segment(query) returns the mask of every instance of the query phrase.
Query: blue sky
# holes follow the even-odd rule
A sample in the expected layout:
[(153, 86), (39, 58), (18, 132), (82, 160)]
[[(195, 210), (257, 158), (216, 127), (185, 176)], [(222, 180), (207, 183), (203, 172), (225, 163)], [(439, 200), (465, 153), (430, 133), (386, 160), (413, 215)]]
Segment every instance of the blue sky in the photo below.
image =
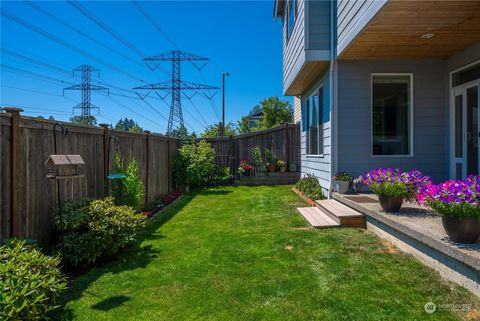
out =
[[(1, 23), (1, 45), (3, 49), (1, 56), (1, 104), (23, 107), (26, 115), (53, 115), (56, 119), (67, 120), (71, 115), (72, 107), (80, 102), (80, 91), (68, 91), (62, 98), (62, 88), (81, 81), (79, 77), (73, 78), (70, 71), (81, 64), (88, 64), (100, 69), (100, 78), (93, 77), (94, 82), (98, 81), (129, 90), (142, 84), (141, 80), (151, 84), (170, 77), (160, 71), (152, 71), (142, 64), (141, 56), (95, 24), (66, 2), (33, 2), (37, 6), (116, 51), (112, 52), (20, 1), (2, 2), (2, 9), (87, 52), (97, 60), (92, 59), (69, 49), (2, 16)], [(182, 78), (188, 81), (208, 84), (221, 87), (221, 71), (227, 71), (232, 75), (226, 79), (226, 121), (236, 122), (263, 98), (270, 96), (282, 96), (282, 66), (281, 21), (273, 21), (273, 1), (143, 1), (139, 3), (167, 36), (182, 50), (212, 59), (201, 72), (188, 62), (182, 65)], [(80, 3), (109, 27), (148, 56), (174, 49), (172, 44), (146, 19), (130, 1), (93, 1)], [(155, 108), (156, 112), (139, 100), (123, 97), (115, 94), (133, 95), (117, 88), (111, 88), (111, 95), (92, 92), (92, 103), (101, 108), (99, 122), (113, 123), (125, 116), (137, 120), (142, 127), (157, 132), (165, 132), (167, 123), (158, 113), (168, 119), (169, 95), (166, 103), (160, 100), (148, 97), (147, 101)], [(219, 121), (213, 108), (221, 109), (221, 94), (220, 89), (214, 97), (214, 106), (204, 97), (197, 95), (192, 98), (193, 104), (187, 99), (183, 99), (184, 118), (188, 129), (202, 132), (206, 125)], [(11, 67), (53, 78), (50, 82), (25, 77), (23, 72), (12, 71)], [(32, 62), (11, 54), (12, 52), (37, 61)], [(129, 77), (110, 66), (115, 66), (133, 76)], [(38, 61), (57, 67), (57, 69), (38, 64)], [(163, 68), (170, 72), (169, 63), (163, 63)]]

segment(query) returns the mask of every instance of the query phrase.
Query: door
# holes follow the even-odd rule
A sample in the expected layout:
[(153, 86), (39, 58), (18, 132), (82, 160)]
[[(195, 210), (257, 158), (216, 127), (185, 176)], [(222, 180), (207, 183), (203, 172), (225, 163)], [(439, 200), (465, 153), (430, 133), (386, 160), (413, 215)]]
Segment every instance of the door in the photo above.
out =
[(479, 160), (480, 156), (480, 151), (478, 146), (480, 134), (479, 128), (480, 118), (479, 112), (480, 98), (480, 81), (477, 80), (460, 86), (453, 88), (453, 112), (454, 126), (453, 130), (454, 154), (453, 178), (457, 179), (461, 179), (465, 178), (469, 175), (478, 175), (480, 170)]

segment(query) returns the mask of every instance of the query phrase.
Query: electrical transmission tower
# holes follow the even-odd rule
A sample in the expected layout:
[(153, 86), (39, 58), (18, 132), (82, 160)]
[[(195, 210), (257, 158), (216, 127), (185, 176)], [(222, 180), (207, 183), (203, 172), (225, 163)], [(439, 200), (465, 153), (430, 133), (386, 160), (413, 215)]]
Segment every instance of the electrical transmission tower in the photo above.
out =
[[(214, 90), (219, 88), (217, 87), (185, 81), (181, 80), (181, 62), (186, 61), (191, 62), (197, 69), (201, 70), (206, 64), (209, 58), (198, 56), (179, 50), (172, 50), (159, 55), (143, 59), (151, 70), (155, 70), (160, 65), (162, 61), (171, 61), (171, 80), (142, 86), (133, 88), (134, 90), (139, 91), (147, 90), (150, 91), (157, 91), (157, 95), (164, 100), (170, 93), (171, 97), (171, 101), (168, 124), (167, 130), (167, 134), (171, 133), (176, 129), (183, 128), (184, 124), (181, 100), (182, 95), (190, 99), (195, 95), (196, 91)], [(202, 61), (205, 63), (201, 66), (195, 65), (195, 61)], [(158, 91), (167, 91), (166, 95), (162, 96), (158, 94)], [(184, 91), (191, 91), (195, 92), (189, 97)], [(143, 100), (149, 94), (142, 95), (137, 93)]]
[(92, 109), (96, 109), (99, 115), (99, 108), (91, 103), (91, 90), (98, 91), (106, 90), (109, 94), (109, 89), (106, 87), (91, 84), (91, 76), (92, 72), (96, 72), (99, 77), (99, 70), (89, 65), (83, 64), (73, 70), (73, 76), (75, 77), (75, 72), (80, 72), (82, 80), (81, 84), (79, 84), (64, 88), (64, 90), (80, 90), (82, 99), (81, 103), (78, 105), (73, 107), (73, 114), (75, 117), (75, 110), (80, 109), (80, 116), (91, 116)]

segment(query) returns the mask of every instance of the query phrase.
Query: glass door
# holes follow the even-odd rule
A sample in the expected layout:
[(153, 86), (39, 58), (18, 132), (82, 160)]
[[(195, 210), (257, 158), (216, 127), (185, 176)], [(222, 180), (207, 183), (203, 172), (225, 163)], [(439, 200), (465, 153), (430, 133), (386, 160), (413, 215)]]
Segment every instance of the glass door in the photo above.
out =
[(478, 80), (453, 88), (453, 108), (454, 130), (453, 136), (454, 146), (453, 168), (454, 179), (461, 179), (470, 175), (478, 175), (480, 167), (479, 163), (480, 151), (478, 146), (480, 133), (479, 129), (480, 117), (479, 113), (480, 97), (480, 81)]

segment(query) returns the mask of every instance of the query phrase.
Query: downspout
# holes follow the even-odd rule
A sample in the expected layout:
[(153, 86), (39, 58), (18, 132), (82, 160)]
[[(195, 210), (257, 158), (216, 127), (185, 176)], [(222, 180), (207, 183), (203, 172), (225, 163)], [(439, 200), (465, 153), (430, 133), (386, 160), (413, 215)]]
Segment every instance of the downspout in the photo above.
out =
[(336, 9), (335, 11), (336, 4), (336, 0), (330, 0), (330, 50), (329, 73), (329, 84), (330, 107), (331, 135), (331, 147), (330, 178), (329, 199), (332, 195), (332, 180), (331, 178), (338, 168), (338, 148), (337, 144), (338, 140), (337, 119), (337, 90), (336, 81), (337, 79), (336, 74), (337, 70), (336, 59)]

